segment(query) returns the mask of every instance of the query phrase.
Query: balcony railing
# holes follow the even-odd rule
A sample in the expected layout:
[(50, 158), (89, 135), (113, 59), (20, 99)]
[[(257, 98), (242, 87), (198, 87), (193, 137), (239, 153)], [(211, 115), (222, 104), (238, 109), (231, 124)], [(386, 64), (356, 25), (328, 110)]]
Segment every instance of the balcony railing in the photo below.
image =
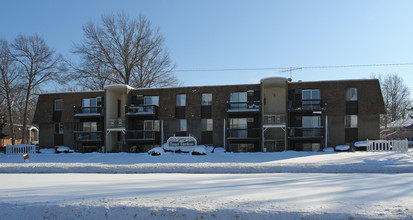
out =
[(77, 116), (103, 116), (103, 107), (101, 106), (88, 107), (80, 106), (74, 106), (74, 115)]
[(228, 134), (227, 138), (238, 139), (248, 139), (253, 138), (251, 139), (259, 138), (260, 136), (260, 128), (236, 128), (238, 129), (229, 128), (228, 130)]
[(154, 105), (141, 105), (137, 106), (133, 105), (130, 105), (125, 107), (125, 112), (127, 116), (131, 116), (148, 115), (157, 115), (158, 113), (158, 106)]
[(228, 103), (227, 101), (227, 111), (230, 112), (259, 112), (261, 107), (261, 102), (259, 101), (238, 102), (233, 102), (229, 101)]
[(308, 110), (312, 111), (317, 110), (324, 110), (324, 102), (320, 99), (310, 99), (308, 100), (296, 100), (292, 101), (290, 100), (288, 104), (288, 109), (291, 110)]
[(107, 127), (112, 128), (124, 128), (125, 126), (125, 119), (111, 119), (110, 122), (109, 126)]
[(75, 140), (79, 142), (100, 142), (103, 140), (102, 137), (102, 131), (74, 131), (75, 136)]
[(289, 137), (292, 138), (320, 138), (323, 136), (322, 127), (317, 128), (313, 128), (295, 127), (290, 127), (289, 130)]
[(145, 141), (154, 141), (156, 138), (156, 134), (160, 132), (159, 131), (149, 130), (126, 130), (125, 133), (125, 140), (128, 141), (136, 141), (140, 140)]
[(265, 116), (264, 114), (264, 119), (263, 124), (266, 125), (285, 125), (286, 123), (286, 115), (272, 114), (266, 114)]

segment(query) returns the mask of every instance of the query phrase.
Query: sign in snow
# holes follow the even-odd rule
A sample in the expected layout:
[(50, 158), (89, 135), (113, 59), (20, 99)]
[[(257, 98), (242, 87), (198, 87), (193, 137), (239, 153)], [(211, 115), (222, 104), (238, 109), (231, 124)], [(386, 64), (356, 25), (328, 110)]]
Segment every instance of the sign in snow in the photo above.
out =
[(173, 136), (175, 137), (170, 137), (167, 141), (168, 145), (171, 147), (189, 146), (195, 146), (197, 145), (197, 141), (194, 137), (190, 136), (177, 137)]

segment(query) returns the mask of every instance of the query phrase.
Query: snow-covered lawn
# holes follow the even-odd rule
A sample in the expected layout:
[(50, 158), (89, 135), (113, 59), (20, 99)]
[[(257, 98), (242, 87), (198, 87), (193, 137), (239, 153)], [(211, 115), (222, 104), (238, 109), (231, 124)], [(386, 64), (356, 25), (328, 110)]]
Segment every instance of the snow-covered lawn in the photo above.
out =
[(47, 150), (40, 154), (30, 154), (30, 161), (25, 163), (22, 155), (12, 155), (0, 154), (0, 219), (148, 219), (335, 219), (413, 219), (413, 152), (411, 148), (407, 153), (385, 152), (297, 152), (291, 151), (275, 153), (229, 153), (219, 152), (200, 155), (164, 153), (160, 156), (153, 156), (146, 154), (120, 153), (109, 154), (95, 153), (84, 154), (78, 153), (67, 153), (57, 154)]
[(90, 153), (86, 154), (78, 153), (68, 153), (56, 154), (51, 151), (45, 151), (40, 154), (30, 154), (29, 162), (24, 164), (23, 155), (10, 155), (0, 154), (0, 173), (274, 173), (287, 172), (310, 173), (413, 173), (413, 152), (411, 148), (407, 153), (387, 152), (315, 152), (302, 152), (290, 151), (274, 153), (230, 153), (218, 152), (205, 155), (193, 155), (185, 153), (165, 153), (160, 156), (152, 156), (145, 153), (136, 154), (132, 153)]
[(280, 174), (0, 174), (1, 183), (0, 192), (0, 213), (1, 219), (132, 219), (301, 219), (413, 219), (413, 174), (331, 174), (309, 173), (305, 174), (283, 173)]

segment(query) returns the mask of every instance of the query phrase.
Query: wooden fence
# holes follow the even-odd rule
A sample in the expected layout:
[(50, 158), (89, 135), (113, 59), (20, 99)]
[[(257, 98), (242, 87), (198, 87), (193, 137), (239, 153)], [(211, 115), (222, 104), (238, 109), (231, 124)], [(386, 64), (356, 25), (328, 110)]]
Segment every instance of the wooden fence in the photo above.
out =
[(368, 140), (367, 151), (374, 151), (372, 152), (379, 151), (390, 151), (403, 152), (407, 152), (408, 150), (408, 140), (406, 139), (404, 140)]

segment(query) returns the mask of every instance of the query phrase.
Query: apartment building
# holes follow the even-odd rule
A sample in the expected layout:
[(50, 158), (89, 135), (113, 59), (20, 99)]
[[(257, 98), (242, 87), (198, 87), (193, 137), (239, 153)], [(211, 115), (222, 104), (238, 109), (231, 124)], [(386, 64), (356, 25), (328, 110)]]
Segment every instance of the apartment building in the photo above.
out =
[(263, 78), (259, 84), (142, 89), (135, 89), (125, 85), (109, 85), (103, 91), (41, 94), (39, 97), (34, 122), (39, 125), (39, 137), (40, 147), (67, 146), (82, 152), (102, 151), (107, 152), (145, 152), (154, 147), (162, 145), (170, 136), (194, 136), (199, 144), (223, 147), (229, 152), (250, 152), (296, 150), (317, 151), (327, 146), (333, 146), (367, 139), (379, 139), (379, 122), (380, 114), (384, 114), (384, 105), (378, 80), (347, 80), (333, 81), (291, 82), (284, 78)]

